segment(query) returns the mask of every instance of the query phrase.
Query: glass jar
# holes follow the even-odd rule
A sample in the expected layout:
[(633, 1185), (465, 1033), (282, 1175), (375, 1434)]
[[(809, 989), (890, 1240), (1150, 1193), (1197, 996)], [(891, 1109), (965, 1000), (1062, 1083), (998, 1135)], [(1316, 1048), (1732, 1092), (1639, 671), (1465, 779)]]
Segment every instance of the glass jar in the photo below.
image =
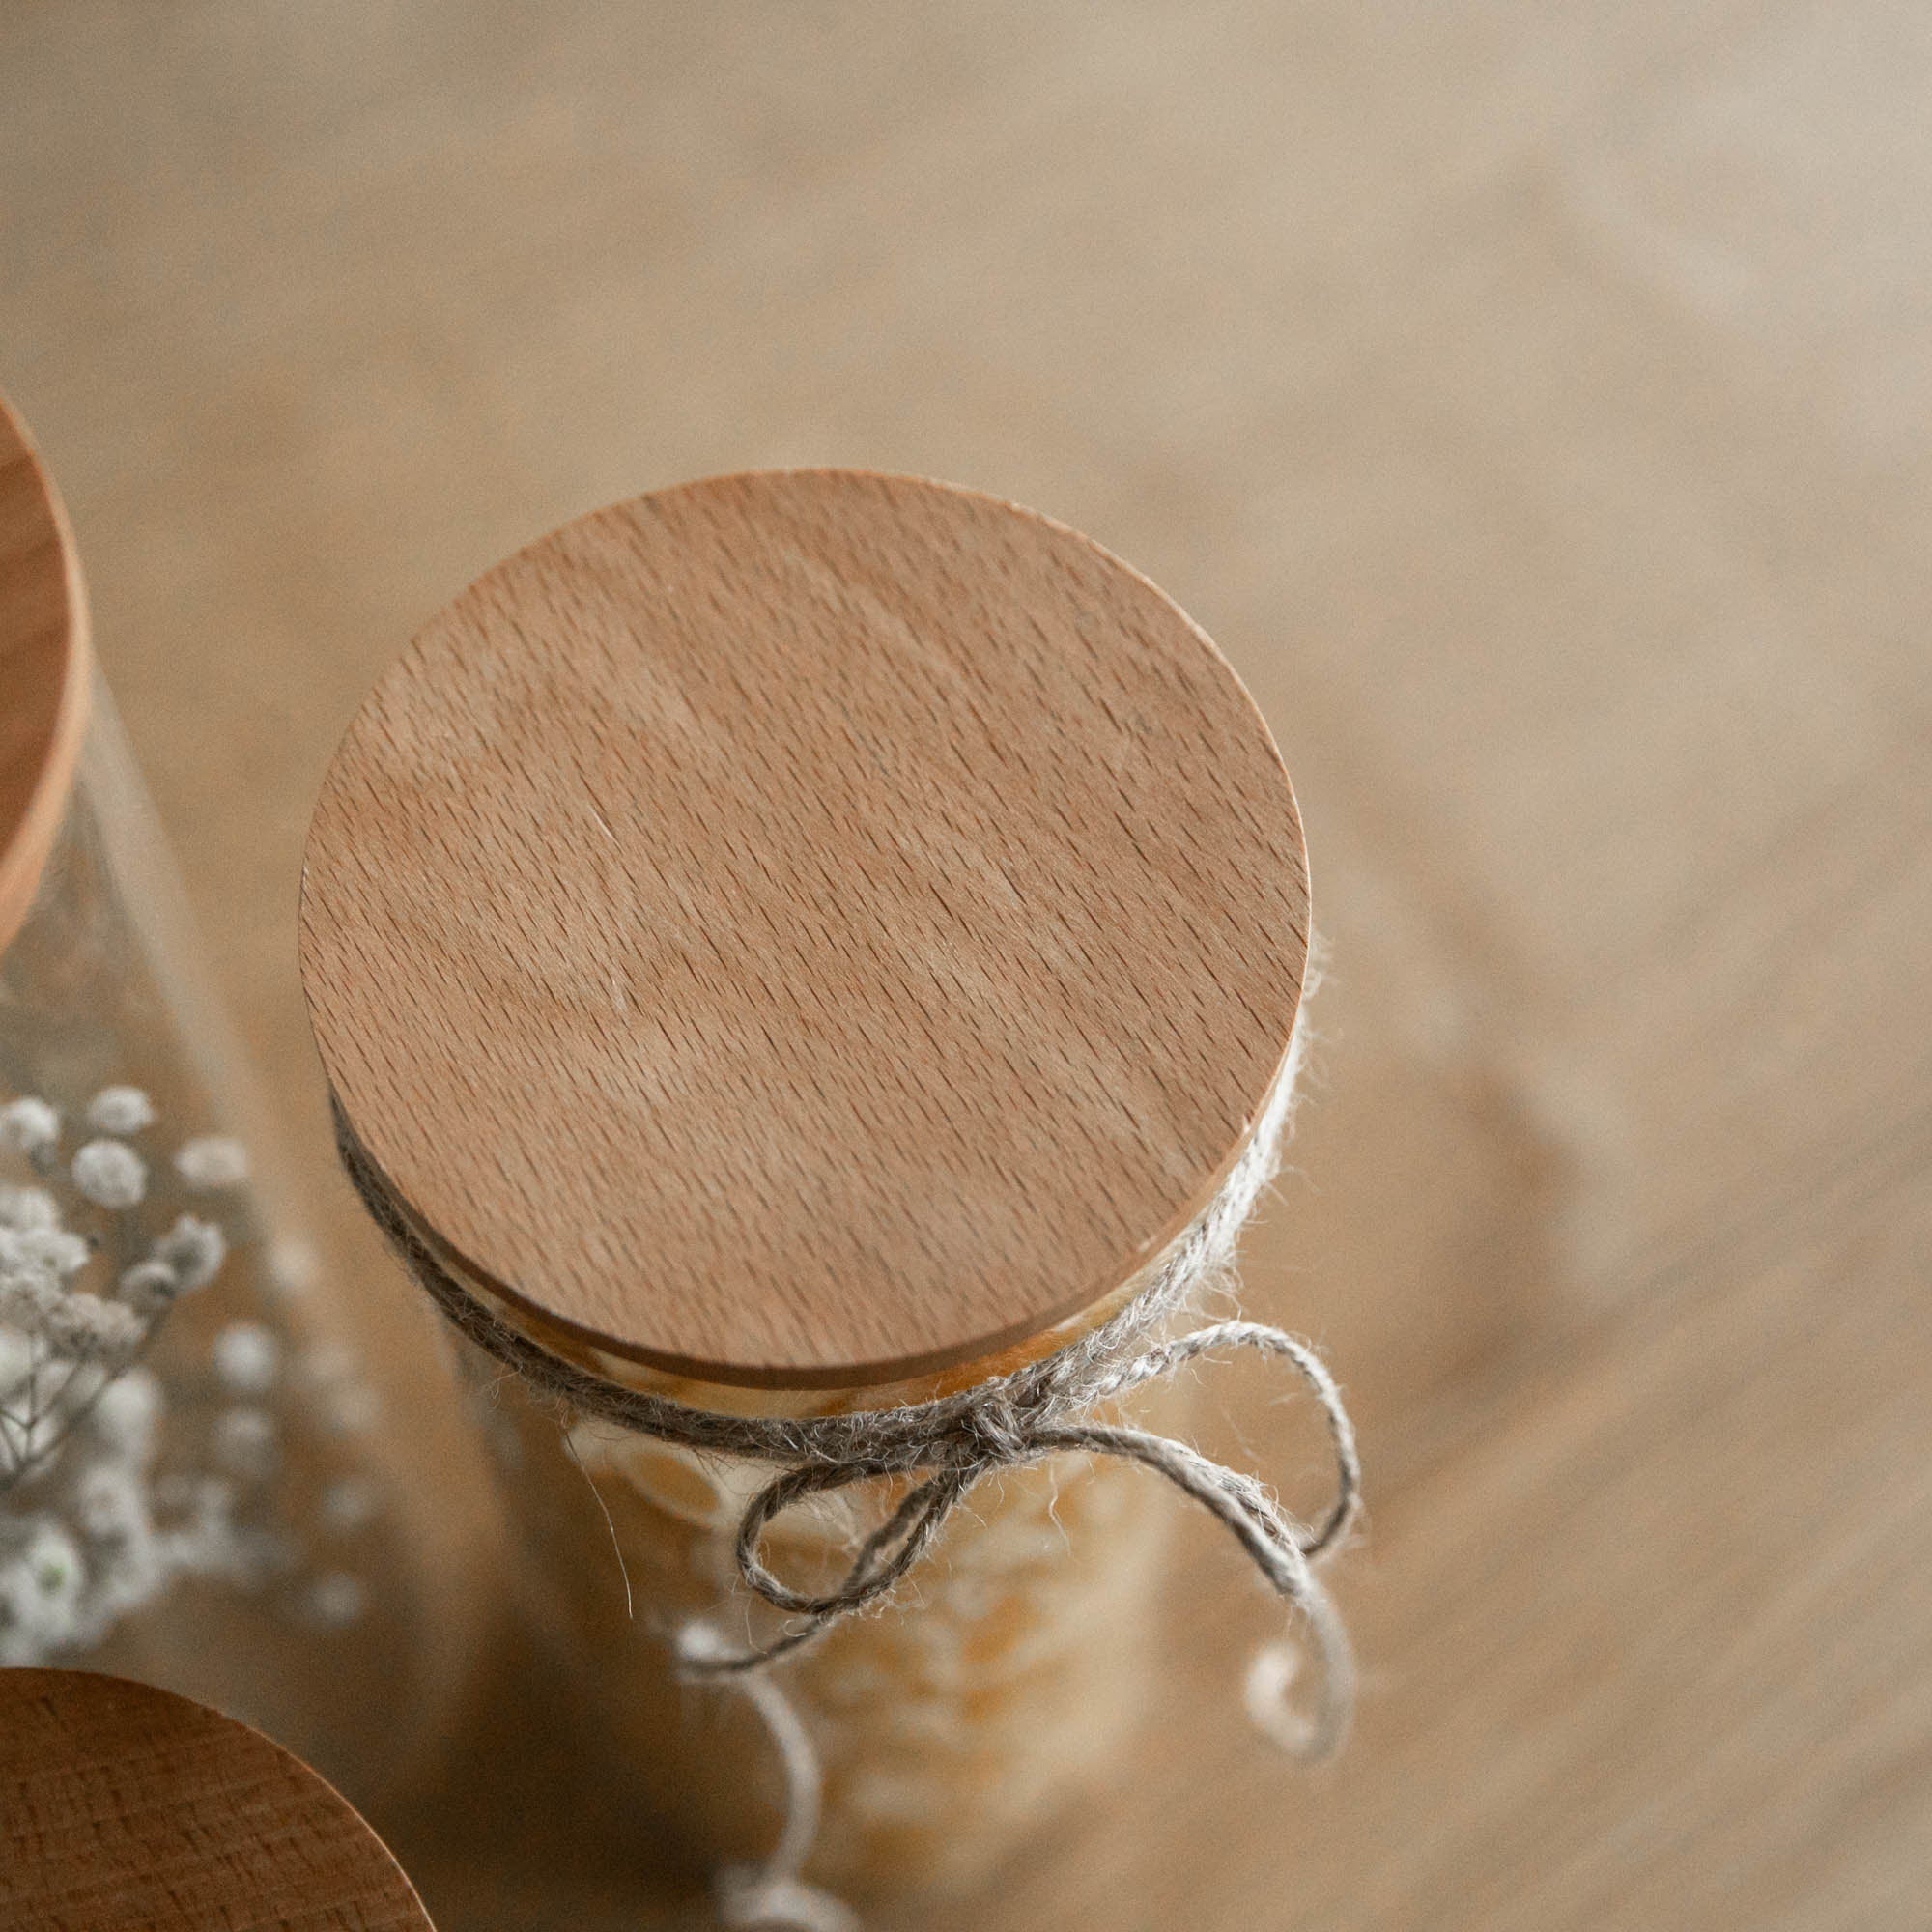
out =
[[(763, 1859), (809, 1740), (825, 1776), (812, 1878), (861, 1896), (968, 1887), (1123, 1754), (1149, 1673), (1154, 1577), (1171, 1510), (1147, 1470), (1077, 1454), (981, 1456), (983, 1413), (952, 1444), (973, 1487), (888, 1603), (834, 1624), (766, 1676), (690, 1682), (671, 1655), (695, 1621), (727, 1647), (773, 1627), (737, 1582), (733, 1536), (772, 1464), (714, 1453), (732, 1418), (824, 1423), (916, 1406), (1076, 1351), (1071, 1346), (1225, 1214), (1279, 1123), (1305, 954), (1306, 873), (1293, 794), (1265, 725), (1212, 643), (1156, 587), (1080, 535), (1008, 503), (931, 482), (828, 469), (712, 478), (594, 513), (499, 564), (436, 616), (370, 694), (334, 757), (309, 830), (301, 919), (303, 984), (351, 1173), (378, 1220), (466, 1335), (515, 1338), (468, 1368), (527, 1555), (525, 1573), (623, 1768), (709, 1862)], [(823, 1588), (926, 1464), (910, 1458), (777, 1519), (762, 1546), (788, 1585)], [(697, 1418), (704, 1454), (599, 1419), (643, 1394)], [(1250, 1554), (1267, 1541), (1259, 1485), (1229, 1481)], [(1169, 1390), (1151, 1378), (1120, 1400), (1133, 1422), (1160, 1426)]]
[(352, 1346), (332, 1329), (329, 1287), (318, 1252), (285, 1210), (273, 1136), (197, 959), (184, 900), (118, 719), (91, 659), (79, 585), (62, 518), (22, 435), (0, 412), (0, 649), (16, 733), (0, 869), (0, 1664), (76, 1663), (152, 1682), (256, 1723), (368, 1804), (400, 1772), (426, 1687), (417, 1579), (379, 1443), (380, 1406)]
[[(1176, 1507), (1145, 1471), (1112, 1459), (1065, 1459), (999, 1471), (952, 1515), (918, 1574), (878, 1611), (844, 1621), (777, 1669), (777, 1681), (810, 1743), (823, 1787), (810, 1878), (853, 1899), (970, 1889), (1058, 1815), (1119, 1775), (1152, 1684), (1158, 1575)], [(733, 1645), (775, 1627), (774, 1613), (740, 1581), (733, 1545), (744, 1509), (774, 1473), (768, 1464), (651, 1439), (596, 1417), (567, 1417), (472, 1343), (459, 1339), (459, 1360), (520, 1541), (526, 1604), (567, 1662), (586, 1726), (696, 1862), (709, 1868), (753, 1867), (780, 1842), (791, 1795), (770, 1722), (726, 1681), (694, 1684), (676, 1667), (676, 1634), (695, 1622)], [(1132, 1288), (1025, 1345), (936, 1377), (873, 1389), (757, 1391), (652, 1374), (497, 1303), (492, 1308), (543, 1347), (607, 1380), (715, 1415), (822, 1416), (929, 1402), (1003, 1376), (1065, 1346), (1129, 1299)], [(765, 1559), (787, 1583), (824, 1588), (909, 1485), (899, 1477), (787, 1511), (764, 1539)], [(1170, 1434), (1185, 1420), (1184, 1387), (1166, 1381), (1143, 1387), (1104, 1417)]]

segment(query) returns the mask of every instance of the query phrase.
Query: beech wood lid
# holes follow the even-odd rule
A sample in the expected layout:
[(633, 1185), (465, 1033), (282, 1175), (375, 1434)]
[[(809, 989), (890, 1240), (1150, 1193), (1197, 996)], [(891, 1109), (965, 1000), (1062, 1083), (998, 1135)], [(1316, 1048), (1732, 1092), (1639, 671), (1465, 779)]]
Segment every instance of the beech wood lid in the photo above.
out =
[(582, 518), (489, 572), (430, 621), (363, 703), (328, 771), (308, 837), (302, 903), (301, 966), (321, 1060), (352, 1129), (407, 1213), (488, 1292), (618, 1356), (720, 1383), (807, 1388), (884, 1382), (975, 1358), (1049, 1327), (1126, 1283), (1205, 1208), (1239, 1152), (1286, 1060), (1304, 969), (1308, 893), (1301, 832), (1288, 775), (1253, 701), (1202, 631), (1146, 579), (1065, 526), (987, 497), (917, 479), (833, 470), (737, 474), (665, 491)]
[(81, 1671), (18, 1668), (0, 1671), (0, 1924), (13, 1932), (208, 1932), (213, 1928), (278, 1928), (286, 1932), (434, 1932), (410, 1882), (373, 1831), (326, 1780), (257, 1732), (190, 1701), (150, 1687)]
[(71, 787), (87, 710), (88, 619), (78, 564), (64, 510), (23, 425), (0, 394), (0, 950), (13, 940), (32, 903)]

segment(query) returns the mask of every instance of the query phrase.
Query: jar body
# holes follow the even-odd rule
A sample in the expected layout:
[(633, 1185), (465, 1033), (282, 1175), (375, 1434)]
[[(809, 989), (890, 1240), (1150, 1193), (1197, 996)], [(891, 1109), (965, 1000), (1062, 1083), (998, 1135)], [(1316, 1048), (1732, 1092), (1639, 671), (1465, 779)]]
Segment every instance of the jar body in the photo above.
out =
[[(1158, 1574), (1173, 1511), (1142, 1472), (1114, 1460), (1070, 1456), (992, 1474), (953, 1512), (932, 1548), (883, 1607), (845, 1619), (772, 1668), (811, 1741), (823, 1776), (823, 1810), (808, 1876), (855, 1899), (971, 1889), (1046, 1823), (1119, 1769), (1151, 1680)], [(466, 1341), (458, 1346), (506, 1489), (535, 1613), (568, 1659), (589, 1719), (657, 1815), (708, 1866), (753, 1861), (769, 1853), (781, 1829), (784, 1783), (773, 1739), (753, 1708), (724, 1681), (692, 1684), (675, 1675), (668, 1636), (696, 1619), (736, 1643), (780, 1622), (738, 1579), (732, 1546), (745, 1504), (774, 1472), (765, 1465), (650, 1440), (598, 1420), (566, 1421)], [(772, 1569), (798, 1587), (824, 1587), (903, 1489), (874, 1483), (788, 1512), (770, 1526), (763, 1549)], [(695, 1405), (804, 1415), (854, 1404), (679, 1383), (646, 1383)], [(1144, 1390), (1134, 1419), (1173, 1423), (1174, 1389)], [(909, 1402), (940, 1392), (923, 1384), (891, 1392)]]
[(366, 1803), (388, 1784), (425, 1684), (418, 1592), (377, 1440), (377, 1404), (350, 1348), (329, 1330), (329, 1297), (317, 1254), (279, 1204), (273, 1140), (197, 963), (181, 895), (118, 723), (98, 680), (76, 780), (25, 917), (0, 955), (0, 1663), (80, 1663), (149, 1681), (257, 1723)]

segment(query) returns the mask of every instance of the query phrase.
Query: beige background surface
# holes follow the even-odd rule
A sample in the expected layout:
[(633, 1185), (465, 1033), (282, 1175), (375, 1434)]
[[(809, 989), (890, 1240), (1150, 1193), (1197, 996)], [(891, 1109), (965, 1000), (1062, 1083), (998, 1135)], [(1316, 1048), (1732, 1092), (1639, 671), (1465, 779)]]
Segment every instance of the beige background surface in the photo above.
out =
[[(1195, 611), (1252, 682), (1300, 784), (1332, 969), (1297, 1166), (1254, 1247), (1251, 1299), (1326, 1344), (1365, 1425), (1374, 1518), (1344, 1581), (1370, 1676), (1356, 1746), (1331, 1774), (1293, 1778), (1232, 1717), (1232, 1674), (1267, 1615), (1209, 1537), (1177, 1588), (1162, 1719), (1119, 1801), (936, 1927), (1898, 1927), (1924, 1924), (1932, 1858), (1932, 1357), (1926, 951), (1931, 934), (1932, 175), (1922, 9), (1799, 0), (1667, 5), (757, 7), (14, 4), (0, 14), (0, 371), (69, 494), (108, 662), (248, 1037), (282, 1089), (403, 1382), (424, 1374), (420, 1328), (332, 1184), (292, 962), (297, 853), (322, 763), (373, 672), (427, 612), (505, 550), (593, 503), (698, 472), (820, 459), (935, 472), (1036, 502), (1131, 557)], [(597, 1811), (593, 1780), (519, 1745), (481, 1795), (388, 1822), (444, 1928), (636, 1925), (652, 1854)], [(537, 1724), (543, 1683), (508, 1663), (485, 1684), (469, 1749)], [(1232, 1420), (1271, 1463), (1317, 1459), (1280, 1415), (1237, 1398)], [(420, 1452), (462, 1525), (476, 1492), (459, 1442), (432, 1431)]]

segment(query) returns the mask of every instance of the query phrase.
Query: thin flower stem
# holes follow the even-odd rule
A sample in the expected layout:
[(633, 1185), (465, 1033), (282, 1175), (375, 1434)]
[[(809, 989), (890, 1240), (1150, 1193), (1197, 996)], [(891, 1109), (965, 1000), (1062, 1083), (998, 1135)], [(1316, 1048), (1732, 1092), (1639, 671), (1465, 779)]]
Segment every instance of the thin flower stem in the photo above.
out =
[(108, 1388), (133, 1368), (141, 1363), (150, 1350), (165, 1320), (164, 1316), (152, 1318), (141, 1339), (111, 1371), (105, 1375), (98, 1387), (78, 1406), (67, 1421), (66, 1428), (70, 1430), (84, 1421), (102, 1398)]
[(26, 1426), (30, 1437), (40, 1419), (40, 1372), (43, 1364), (42, 1337), (36, 1335), (29, 1338), (30, 1361), (27, 1384), (27, 1401), (28, 1410)]
[[(153, 1319), (139, 1343), (116, 1365), (104, 1374), (99, 1385), (63, 1420), (58, 1433), (35, 1449), (29, 1432), (28, 1447), (30, 1451), (0, 1482), (1, 1496), (46, 1463), (72, 1432), (92, 1412), (109, 1387), (142, 1360), (149, 1351), (162, 1324), (162, 1317)], [(62, 1392), (72, 1383), (77, 1368), (62, 1385)]]

